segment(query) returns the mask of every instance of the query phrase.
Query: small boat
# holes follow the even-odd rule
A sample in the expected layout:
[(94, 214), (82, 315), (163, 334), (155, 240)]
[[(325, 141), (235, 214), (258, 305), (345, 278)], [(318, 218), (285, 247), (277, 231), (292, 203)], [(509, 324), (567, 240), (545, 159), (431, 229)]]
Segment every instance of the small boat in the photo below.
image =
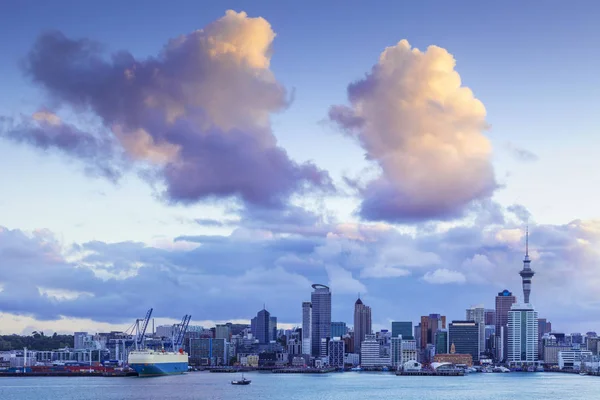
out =
[(251, 383), (251, 380), (246, 380), (242, 373), (242, 379), (240, 380), (232, 380), (231, 383), (233, 385), (247, 385)]
[(588, 374), (585, 372), (580, 372), (579, 375), (584, 376)]

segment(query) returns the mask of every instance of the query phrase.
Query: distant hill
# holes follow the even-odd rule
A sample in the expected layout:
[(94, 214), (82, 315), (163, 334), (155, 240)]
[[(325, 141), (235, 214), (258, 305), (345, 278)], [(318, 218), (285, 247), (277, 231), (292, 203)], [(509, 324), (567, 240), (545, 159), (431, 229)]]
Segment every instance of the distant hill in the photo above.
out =
[(0, 351), (15, 350), (20, 350), (26, 347), (30, 350), (48, 351), (66, 347), (74, 347), (74, 335), (59, 335), (55, 333), (51, 336), (45, 336), (43, 332), (33, 332), (31, 336), (11, 335), (4, 335), (0, 336)]

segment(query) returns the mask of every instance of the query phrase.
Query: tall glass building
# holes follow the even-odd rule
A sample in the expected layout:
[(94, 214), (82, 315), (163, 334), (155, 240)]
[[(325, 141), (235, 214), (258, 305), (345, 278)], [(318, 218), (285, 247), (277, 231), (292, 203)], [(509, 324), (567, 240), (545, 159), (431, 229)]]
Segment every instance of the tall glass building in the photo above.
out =
[(410, 340), (414, 339), (413, 334), (413, 327), (412, 322), (400, 321), (394, 321), (391, 323), (392, 331), (392, 338), (398, 337), (400, 334), (404, 340)]
[(332, 322), (331, 325), (331, 338), (342, 337), (346, 334), (347, 329), (346, 324), (345, 322)]
[[(316, 357), (323, 357), (328, 355), (321, 352), (321, 339), (326, 339), (331, 338), (331, 293), (328, 286), (320, 284), (313, 284), (312, 287), (314, 289), (311, 295), (311, 301), (312, 305), (311, 314), (311, 344), (312, 350), (311, 354)], [(327, 349), (325, 346), (325, 353), (326, 353)]]
[(363, 303), (359, 297), (355, 302), (354, 319), (354, 352), (360, 354), (362, 342), (365, 340), (365, 336), (372, 334), (371, 308), (363, 304)]
[(473, 360), (479, 360), (480, 352), (480, 341), (479, 337), (480, 333), (480, 324), (473, 321), (453, 321), (449, 325), (448, 333), (450, 346), (454, 345), (456, 353), (461, 354), (471, 354)]
[(312, 310), (312, 306), (311, 302), (303, 302), (302, 305), (302, 354), (312, 354), (311, 339), (312, 337), (311, 332)]

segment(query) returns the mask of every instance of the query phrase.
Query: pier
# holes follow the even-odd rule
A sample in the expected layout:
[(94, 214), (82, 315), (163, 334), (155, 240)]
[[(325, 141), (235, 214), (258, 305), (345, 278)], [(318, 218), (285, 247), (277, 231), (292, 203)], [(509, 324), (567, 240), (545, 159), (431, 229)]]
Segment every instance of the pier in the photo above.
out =
[(423, 370), (419, 371), (399, 371), (394, 374), (397, 376), (463, 376), (465, 375), (464, 371), (460, 370), (446, 371), (436, 371)]
[(276, 369), (272, 370), (272, 373), (282, 373), (303, 374), (301, 373), (308, 374), (318, 374), (334, 372), (336, 371), (336, 368), (285, 368), (281, 369)]

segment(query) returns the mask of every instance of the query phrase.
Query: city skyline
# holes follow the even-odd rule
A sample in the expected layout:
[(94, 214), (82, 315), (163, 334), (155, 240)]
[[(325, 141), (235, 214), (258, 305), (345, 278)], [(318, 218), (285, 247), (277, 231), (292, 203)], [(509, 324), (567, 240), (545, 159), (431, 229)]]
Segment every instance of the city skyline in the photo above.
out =
[(10, 1), (0, 7), (0, 34), (10, 39), (0, 44), (0, 188), (0, 333), (103, 331), (124, 329), (152, 307), (159, 323), (176, 322), (180, 316), (191, 312), (197, 325), (250, 321), (264, 303), (283, 328), (302, 325), (301, 303), (309, 300), (307, 288), (318, 282), (331, 288), (330, 320), (352, 325), (356, 294), (372, 309), (372, 330), (391, 329), (391, 321), (418, 321), (433, 312), (452, 320), (464, 320), (464, 310), (478, 303), (495, 310), (496, 295), (507, 289), (523, 304), (530, 283), (535, 286), (529, 302), (559, 331), (600, 330), (597, 293), (600, 259), (600, 216), (595, 205), (598, 192), (593, 171), (599, 167), (600, 142), (596, 138), (600, 57), (581, 58), (598, 40), (595, 18), (600, 5), (589, 2), (587, 13), (556, 1), (545, 7), (513, 1), (501, 4), (382, 3), (343, 8), (315, 2), (274, 6), (267, 1), (200, 4), (190, 1), (146, 7), (139, 0), (86, 5), (60, 1), (26, 8)]

